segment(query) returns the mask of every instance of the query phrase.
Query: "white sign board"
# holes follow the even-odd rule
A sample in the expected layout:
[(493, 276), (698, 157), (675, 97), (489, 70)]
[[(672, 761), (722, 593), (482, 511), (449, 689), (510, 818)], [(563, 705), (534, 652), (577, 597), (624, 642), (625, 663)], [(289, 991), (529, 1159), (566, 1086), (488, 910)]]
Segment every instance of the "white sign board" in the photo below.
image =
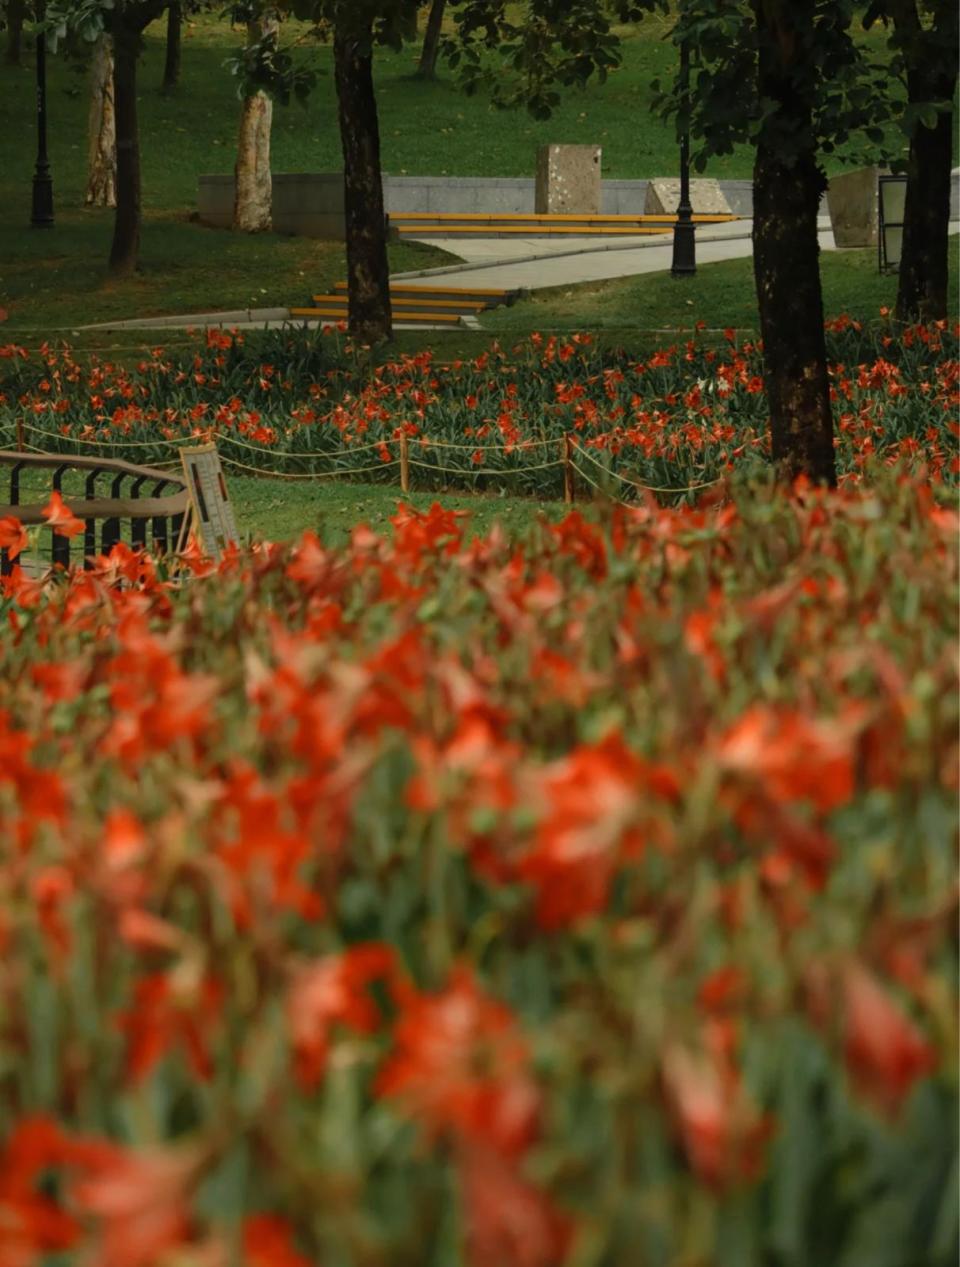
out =
[(212, 560), (219, 561), (228, 543), (239, 544), (239, 536), (216, 445), (211, 444), (179, 450), (191, 500), (194, 527), (201, 547)]

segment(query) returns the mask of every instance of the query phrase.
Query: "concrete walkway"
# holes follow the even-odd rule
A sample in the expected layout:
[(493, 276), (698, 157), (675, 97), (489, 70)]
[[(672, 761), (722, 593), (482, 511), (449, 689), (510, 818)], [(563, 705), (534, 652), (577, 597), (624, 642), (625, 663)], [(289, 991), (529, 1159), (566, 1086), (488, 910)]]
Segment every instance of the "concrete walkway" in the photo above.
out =
[[(658, 237), (622, 238), (601, 244), (594, 238), (539, 239), (534, 237), (515, 240), (496, 238), (454, 242), (461, 263), (393, 275), (392, 280), (431, 282), (442, 278), (444, 284), (454, 286), (534, 290), (670, 270), (672, 259), (672, 233)], [(232, 328), (278, 328), (291, 324), (315, 326), (319, 323), (291, 317), (287, 308), (273, 307), (143, 318), (80, 328), (90, 330), (197, 328), (222, 326)], [(696, 252), (698, 265), (752, 255), (752, 220), (744, 220), (697, 227)], [(819, 218), (818, 225), (821, 250), (836, 250), (828, 216)], [(423, 240), (450, 252), (453, 244), (448, 237)], [(960, 232), (960, 221), (951, 221), (950, 233)], [(403, 322), (395, 322), (396, 328), (403, 329)]]

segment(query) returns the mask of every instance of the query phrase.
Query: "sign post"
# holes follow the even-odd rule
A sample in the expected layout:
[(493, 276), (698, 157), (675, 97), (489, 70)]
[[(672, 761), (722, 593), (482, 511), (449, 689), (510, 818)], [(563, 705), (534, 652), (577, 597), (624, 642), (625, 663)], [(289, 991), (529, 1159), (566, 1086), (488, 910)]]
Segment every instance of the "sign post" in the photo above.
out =
[(227, 544), (239, 544), (239, 536), (216, 445), (211, 443), (179, 450), (191, 502), (192, 516), (202, 548), (212, 560), (220, 561)]

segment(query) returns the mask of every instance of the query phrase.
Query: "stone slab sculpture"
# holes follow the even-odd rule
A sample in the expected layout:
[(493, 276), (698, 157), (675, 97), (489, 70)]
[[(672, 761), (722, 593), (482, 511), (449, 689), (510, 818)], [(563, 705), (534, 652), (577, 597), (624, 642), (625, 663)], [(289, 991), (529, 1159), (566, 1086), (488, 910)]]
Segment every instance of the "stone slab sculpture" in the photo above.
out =
[(873, 166), (838, 174), (828, 182), (827, 201), (836, 248), (875, 247), (878, 241), (879, 221), (878, 176), (888, 174), (888, 169)]
[[(732, 214), (731, 209), (718, 181), (704, 178), (690, 180), (690, 195), (693, 211), (697, 214), (720, 215)], [(647, 188), (644, 209), (644, 215), (674, 215), (677, 211), (680, 195), (680, 179), (665, 179), (659, 178), (650, 181)]]
[(538, 148), (535, 187), (535, 214), (550, 214), (598, 215), (601, 211), (601, 147), (591, 145), (570, 145), (550, 144)]

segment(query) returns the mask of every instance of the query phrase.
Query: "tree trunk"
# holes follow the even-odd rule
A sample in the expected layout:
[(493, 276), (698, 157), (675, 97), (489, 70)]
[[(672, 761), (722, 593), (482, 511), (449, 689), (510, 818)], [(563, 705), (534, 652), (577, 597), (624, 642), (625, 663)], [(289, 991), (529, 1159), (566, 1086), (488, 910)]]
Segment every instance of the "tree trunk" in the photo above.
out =
[[(941, 320), (947, 317), (948, 279), (948, 234), (950, 207), (953, 109), (937, 114), (936, 126), (930, 129), (918, 121), (911, 137), (896, 311), (897, 319), (904, 322)], [(958, 75), (957, 36), (957, 12), (955, 8), (948, 13), (942, 40), (935, 60), (920, 59), (907, 73), (908, 101), (912, 104), (953, 101)], [(911, 1), (894, 9), (898, 35), (915, 38), (921, 30), (916, 4)]]
[(392, 327), (386, 228), (380, 160), (380, 142), (372, 69), (372, 33), (369, 24), (362, 30), (348, 30), (339, 25), (334, 32), (334, 56), (340, 132), (344, 163), (344, 192), (350, 332), (369, 343), (392, 338)]
[(93, 46), (91, 64), (91, 93), (88, 126), (88, 178), (85, 202), (88, 206), (111, 207), (116, 206), (116, 137), (114, 103), (114, 64), (111, 37), (104, 32)]
[(436, 68), (442, 24), (447, 0), (433, 0), (429, 14), (417, 74), (417, 78), (428, 79), (436, 79)]
[(7, 37), (6, 44), (5, 60), (8, 65), (19, 67), (22, 63), (22, 33), (26, 7), (25, 0), (8, 0), (6, 12)]
[(128, 275), (134, 271), (138, 261), (141, 223), (141, 178), (137, 110), (137, 64), (141, 40), (139, 30), (124, 23), (120, 11), (113, 31), (114, 73), (114, 104), (116, 128), (116, 211), (109, 263), (111, 272), (117, 275)]
[[(272, 182), (270, 148), (273, 102), (264, 92), (258, 92), (243, 99), (235, 171), (235, 189), (233, 230), (251, 233), (269, 231), (272, 226)], [(277, 32), (277, 20), (264, 17), (248, 24), (247, 45), (255, 44)]]
[(171, 0), (167, 12), (166, 45), (165, 60), (161, 91), (164, 95), (171, 95), (176, 91), (180, 77), (182, 10), (180, 0)]
[[(825, 181), (812, 150), (796, 156), (791, 166), (784, 162), (776, 136), (761, 134), (757, 142), (754, 171), (754, 269), (764, 353), (764, 380), (768, 399), (773, 460), (779, 472), (789, 480), (803, 474), (818, 483), (835, 484), (836, 479), (817, 234), (817, 212)], [(758, 94), (776, 103), (775, 127), (796, 136), (811, 133), (811, 104), (800, 99), (786, 61), (792, 42), (779, 38), (780, 32), (765, 30), (770, 10), (764, 0), (753, 0), (760, 37)]]

